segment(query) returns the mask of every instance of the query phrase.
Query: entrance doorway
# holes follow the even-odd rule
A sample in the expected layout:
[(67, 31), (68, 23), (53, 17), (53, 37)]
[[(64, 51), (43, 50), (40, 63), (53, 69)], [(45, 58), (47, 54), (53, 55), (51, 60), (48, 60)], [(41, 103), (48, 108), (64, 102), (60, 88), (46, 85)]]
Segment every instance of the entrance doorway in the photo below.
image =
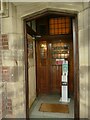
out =
[[(66, 33), (62, 35), (56, 34), (54, 31), (55, 35), (48, 35), (46, 34), (50, 32), (48, 28), (43, 25), (45, 24), (40, 25), (37, 29), (41, 38), (37, 38), (38, 34), (37, 35), (37, 30), (36, 32), (32, 30), (30, 26), (29, 29), (26, 28), (28, 21), (32, 21), (33, 19), (30, 20), (26, 19), (25, 22), (26, 31), (25, 32), (25, 37), (28, 32), (32, 37), (36, 38), (36, 76), (37, 79), (36, 80), (37, 86), (36, 84), (37, 90), (37, 95), (44, 94), (50, 94), (59, 93), (57, 94), (61, 95), (61, 81), (62, 69), (62, 65), (57, 63), (57, 59), (64, 59), (68, 60), (69, 64), (69, 73), (68, 77), (69, 83), (69, 96), (72, 95), (73, 95), (74, 101), (74, 116), (75, 118), (79, 118), (79, 87), (78, 70), (78, 44), (76, 36), (77, 30), (76, 23), (75, 25), (76, 20), (75, 19), (73, 23), (72, 21), (76, 18), (76, 13), (75, 15), (71, 15), (70, 13), (69, 17), (73, 19), (72, 20), (70, 23), (70, 25), (72, 29), (71, 33), (69, 35), (65, 35)], [(26, 69), (26, 99), (27, 103), (26, 106), (26, 110), (27, 118), (29, 115), (29, 103), (28, 82), (28, 61), (28, 57), (26, 53), (26, 61), (25, 65)], [(62, 55), (60, 54), (62, 53), (55, 54), (55, 49), (61, 49), (61, 47), (65, 49), (66, 53)], [(27, 49), (27, 37), (24, 38), (26, 39), (25, 44), (25, 51), (28, 52)], [(38, 17), (39, 19), (40, 15), (37, 15), (36, 18)], [(45, 13), (44, 11), (45, 18), (47, 17)], [(43, 14), (43, 12), (41, 15), (42, 18)], [(58, 14), (58, 17), (59, 17), (60, 14)], [(54, 16), (54, 14), (50, 16)], [(34, 15), (34, 19), (35, 21), (35, 17)], [(64, 16), (65, 17), (66, 13)], [(57, 18), (57, 15), (55, 15), (56, 16)], [(33, 26), (32, 24), (31, 26)], [(41, 32), (42, 30), (42, 34)], [(45, 36), (44, 34), (45, 32)], [(76, 63), (77, 61), (77, 65)], [(47, 11), (46, 12), (47, 14)], [(47, 31), (49, 32), (46, 32)]]
[[(63, 61), (61, 60), (64, 59), (68, 61), (69, 65), (69, 72), (68, 79), (69, 91), (69, 95), (73, 95), (74, 78), (73, 61), (73, 43), (72, 36), (65, 36), (59, 37), (55, 36), (57, 37), (52, 38), (54, 37), (48, 38), (42, 38), (36, 42), (37, 48), (36, 46), (37, 56), (37, 92), (38, 96), (40, 94), (52, 94), (57, 93), (61, 95), (61, 86), (62, 70), (62, 63), (59, 63)], [(60, 60), (60, 62), (58, 62), (56, 61)]]

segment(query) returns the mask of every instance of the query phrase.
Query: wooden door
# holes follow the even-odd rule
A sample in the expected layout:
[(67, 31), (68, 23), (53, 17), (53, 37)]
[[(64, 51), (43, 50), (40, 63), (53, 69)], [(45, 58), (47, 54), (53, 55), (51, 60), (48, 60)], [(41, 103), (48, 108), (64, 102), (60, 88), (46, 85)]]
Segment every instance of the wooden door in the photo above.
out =
[(47, 93), (49, 92), (49, 73), (48, 75), (49, 71), (48, 63), (49, 65), (48, 60), (48, 49), (47, 45), (48, 47), (47, 41), (40, 41), (38, 42), (37, 43), (36, 49), (37, 57), (36, 55), (37, 59), (37, 92), (38, 94)]
[[(54, 53), (53, 48), (53, 43), (51, 40), (48, 44), (48, 52), (49, 66), (49, 84), (50, 82), (49, 88), (49, 92), (52, 93), (59, 93), (60, 95), (61, 91), (61, 80), (62, 68), (61, 64), (56, 64), (56, 58), (53, 58), (53, 51)], [(56, 43), (56, 42), (57, 41), (53, 42)]]
[[(43, 40), (38, 41), (36, 45), (37, 61), (37, 93), (40, 94), (46, 93), (44, 94), (59, 93), (60, 95), (61, 91), (61, 81), (62, 69), (62, 65), (59, 60), (59, 63), (57, 63), (57, 60), (60, 59), (60, 60), (63, 59), (63, 58), (68, 60), (69, 62), (69, 73), (68, 77), (69, 81), (69, 92), (72, 93), (73, 91), (73, 57), (72, 44), (71, 39), (68, 43), (67, 40), (63, 40), (63, 42), (56, 40), (51, 40), (53, 41), (45, 39)], [(61, 49), (61, 48), (66, 46), (67, 44), (69, 47), (69, 51), (67, 50), (66, 52), (67, 52), (67, 56), (61, 56), (60, 57), (61, 53), (57, 51), (59, 50), (57, 49)], [(66, 55), (66, 53), (65, 54), (63, 55)], [(65, 50), (63, 51), (65, 52)]]

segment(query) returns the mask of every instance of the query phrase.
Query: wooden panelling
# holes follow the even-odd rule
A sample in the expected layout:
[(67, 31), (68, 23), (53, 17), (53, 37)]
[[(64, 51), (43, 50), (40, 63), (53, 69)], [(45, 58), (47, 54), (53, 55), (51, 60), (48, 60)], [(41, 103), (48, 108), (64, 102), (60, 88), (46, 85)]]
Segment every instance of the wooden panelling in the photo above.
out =
[[(38, 94), (49, 93), (47, 94), (54, 93), (59, 93), (60, 95), (61, 91), (61, 81), (62, 69), (62, 65), (59, 65), (53, 64), (52, 53), (52, 44), (55, 43), (59, 43), (59, 45), (61, 41), (64, 44), (68, 44), (69, 46), (69, 53), (70, 51), (69, 55), (70, 54), (68, 59), (69, 65), (69, 73), (68, 78), (69, 82), (68, 80), (69, 88), (69, 95), (72, 94), (73, 94), (74, 79), (73, 76), (74, 76), (73, 71), (74, 73), (73, 66), (73, 44), (72, 39), (66, 40), (68, 39), (64, 39), (66, 38), (60, 40), (59, 42), (59, 40), (54, 38), (55, 39), (50, 40), (52, 39), (45, 38), (45, 39), (44, 38), (40, 39), (37, 43), (37, 48), (36, 46), (37, 50), (36, 49), (37, 53), (37, 90)], [(42, 44), (44, 40), (44, 42), (46, 41), (47, 46), (47, 50), (46, 53), (47, 51), (46, 55), (47, 53), (47, 58), (43, 59), (41, 57), (40, 44)]]
[(50, 75), (51, 79), (50, 77), (51, 81), (51, 93), (57, 93), (55, 92), (60, 93), (61, 93), (61, 65), (57, 66), (59, 65), (55, 66), (51, 66), (51, 74)]

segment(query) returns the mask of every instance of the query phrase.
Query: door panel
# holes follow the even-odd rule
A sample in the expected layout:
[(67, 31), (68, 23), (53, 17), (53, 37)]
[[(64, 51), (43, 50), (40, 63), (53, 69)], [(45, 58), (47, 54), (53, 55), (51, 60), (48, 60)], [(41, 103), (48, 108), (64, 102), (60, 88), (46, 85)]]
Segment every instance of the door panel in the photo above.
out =
[(56, 66), (52, 65), (51, 68), (51, 93), (61, 93), (61, 66), (59, 65), (60, 66)]
[(47, 93), (48, 93), (49, 86), (48, 71), (48, 59), (47, 52), (48, 54), (47, 49), (48, 51), (47, 46), (47, 42), (45, 41), (40, 42), (42, 41), (38, 42), (37, 45), (36, 49), (37, 55), (37, 90), (38, 94)]

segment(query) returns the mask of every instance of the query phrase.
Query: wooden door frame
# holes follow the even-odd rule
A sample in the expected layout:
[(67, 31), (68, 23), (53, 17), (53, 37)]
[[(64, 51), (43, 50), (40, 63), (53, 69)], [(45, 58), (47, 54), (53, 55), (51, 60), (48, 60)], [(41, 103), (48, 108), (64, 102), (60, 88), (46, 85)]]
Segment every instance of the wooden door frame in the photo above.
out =
[(25, 90), (26, 104), (26, 119), (28, 120), (29, 116), (29, 87), (28, 74), (28, 48), (27, 43), (28, 45), (27, 36), (26, 24), (26, 20), (23, 21), (24, 31), (24, 50), (25, 64)]
[(74, 59), (74, 116), (75, 120), (77, 120), (75, 119), (79, 120), (80, 117), (79, 112), (80, 109), (79, 108), (80, 103), (79, 96), (80, 98), (79, 89), (79, 55), (78, 40), (78, 22), (77, 13), (61, 12), (56, 10), (56, 11), (51, 10), (47, 9), (41, 11), (31, 14), (31, 15), (26, 17), (24, 20), (24, 45), (25, 61), (25, 82), (26, 98), (26, 117), (28, 120), (29, 116), (29, 86), (28, 82), (29, 84), (28, 77), (28, 62), (27, 47), (27, 37), (26, 33), (27, 35), (26, 26), (26, 22), (41, 16), (51, 13), (58, 14), (62, 14), (72, 16), (74, 17), (74, 21), (73, 25), (76, 26), (72, 29), (74, 29), (75, 34), (73, 35), (75, 39), (73, 39), (73, 43)]

